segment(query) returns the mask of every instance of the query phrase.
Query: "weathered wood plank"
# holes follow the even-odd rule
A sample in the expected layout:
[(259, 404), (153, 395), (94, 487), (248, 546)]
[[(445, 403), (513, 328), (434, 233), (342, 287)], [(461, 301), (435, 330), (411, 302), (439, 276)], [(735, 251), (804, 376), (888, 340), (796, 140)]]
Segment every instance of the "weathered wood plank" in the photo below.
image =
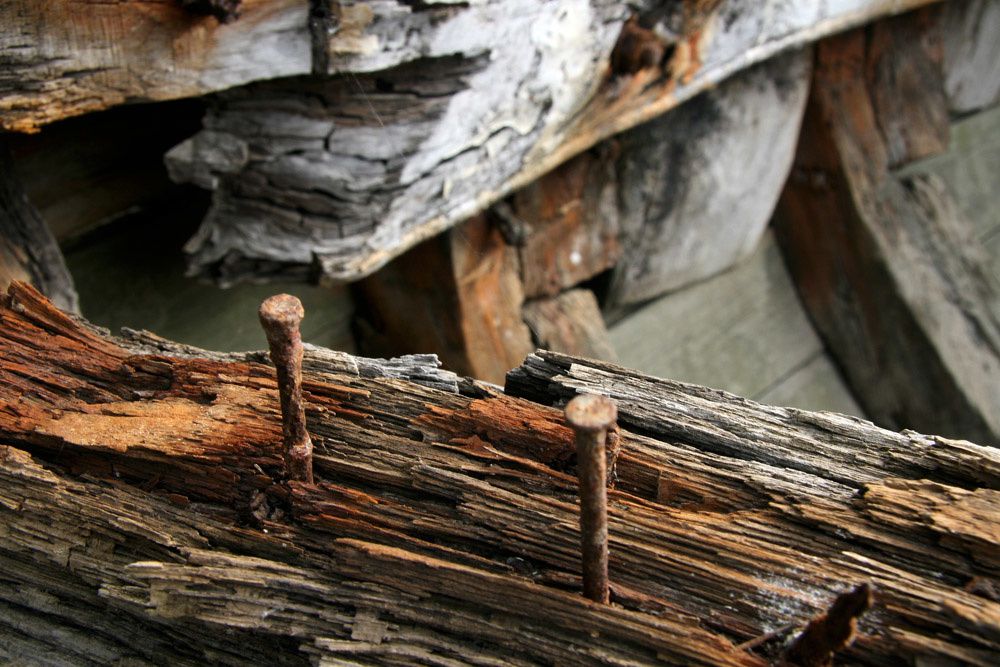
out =
[(62, 254), (51, 232), (25, 193), (8, 147), (4, 141), (0, 140), (0, 289), (5, 289), (13, 281), (17, 280), (30, 282), (45, 293), (63, 308), (72, 312), (78, 312), (78, 297)]
[(889, 166), (893, 168), (943, 152), (948, 147), (949, 117), (942, 63), (942, 51), (940, 30), (941, 14), (940, 7), (932, 7), (906, 16), (880, 21), (870, 28), (865, 75), (871, 101), (872, 111), (885, 144)]
[(623, 231), (624, 256), (614, 272), (607, 302), (613, 308), (641, 302), (721, 272), (749, 255), (757, 245), (771, 217), (791, 165), (807, 95), (812, 54), (807, 50), (787, 54), (745, 71), (660, 118), (622, 135), (618, 173), (618, 214)]
[[(993, 527), (1000, 508), (1000, 462), (994, 449), (910, 433), (899, 435), (847, 417), (760, 406), (724, 393), (649, 378), (617, 367), (547, 353), (530, 357), (520, 386), (549, 402), (582, 390), (612, 394), (621, 404), (622, 448), (609, 505), (614, 605), (594, 605), (577, 593), (576, 483), (571, 475), (573, 443), (560, 411), (471, 385), (466, 394), (444, 393), (402, 381), (306, 370), (305, 385), (310, 432), (316, 441), (315, 486), (283, 480), (273, 371), (257, 362), (157, 355), (99, 334), (55, 311), (27, 287), (16, 286), (0, 307), (0, 438), (9, 444), (0, 449), (0, 597), (18, 602), (19, 617), (0, 616), (0, 629), (19, 641), (0, 645), (4, 657), (37, 650), (70, 619), (95, 639), (51, 647), (56, 657), (174, 659), (182, 665), (210, 659), (228, 664), (266, 661), (280, 648), (291, 663), (307, 657), (368, 662), (719, 664), (763, 665), (781, 646), (765, 643), (750, 653), (734, 645), (790, 623), (800, 628), (846, 589), (867, 581), (876, 589), (876, 609), (861, 620), (861, 637), (841, 659), (875, 665), (947, 658), (988, 665), (998, 652), (1000, 603), (971, 591), (996, 584), (998, 561)], [(133, 638), (156, 634), (185, 640), (136, 645)], [(115, 633), (126, 622), (139, 626), (133, 633)]]
[(0, 53), (3, 57), (4, 75), (0, 79), (0, 127), (6, 130), (33, 132), (48, 122), (138, 100), (152, 101), (196, 96), (263, 79), (309, 73), (312, 69), (307, 0), (243, 0), (239, 20), (221, 24), (216, 18), (185, 10), (181, 3), (140, 0), (113, 2), (10, 0), (0, 5)]
[(948, 2), (944, 10), (945, 15), (942, 26), (946, 85), (952, 113), (968, 113), (1000, 102), (1000, 40), (996, 39), (1000, 31), (1000, 3), (996, 0), (965, 0), (961, 2)]
[(661, 20), (667, 64), (618, 75), (608, 67), (611, 50), (628, 14), (626, 4), (609, 0), (562, 0), (552, 3), (491, 1), (472, 4), (435, 3), (411, 7), (391, 2), (354, 5), (355, 53), (330, 55), (329, 71), (352, 73), (330, 79), (292, 80), (254, 86), (217, 97), (201, 134), (175, 148), (168, 157), (175, 177), (214, 188), (214, 206), (190, 247), (192, 268), (234, 281), (253, 275), (257, 259), (294, 265), (317, 261), (328, 280), (353, 280), (370, 273), (414, 245), (463, 220), (604, 139), (656, 117), (738, 72), (781, 52), (880, 16), (927, 4), (928, 0), (838, 0), (817, 6), (771, 0), (764, 4), (743, 0), (675, 3), (648, 14)]
[[(882, 57), (885, 52), (869, 49), (866, 35), (859, 31), (821, 43), (812, 93), (793, 175), (779, 205), (779, 236), (802, 299), (866, 411), (880, 423), (932, 430), (994, 444), (1000, 442), (1000, 313), (1000, 292), (970, 225), (961, 218), (939, 178), (917, 176), (898, 180), (889, 171), (891, 138), (881, 133), (884, 127), (863, 74), (875, 66), (867, 57)], [(912, 59), (927, 58), (919, 40), (898, 45)]]
[(586, 289), (572, 289), (555, 297), (532, 300), (526, 303), (523, 310), (524, 319), (532, 333), (537, 346), (579, 356), (615, 362), (617, 355), (611, 343), (602, 313), (593, 292)]
[(1000, 171), (1000, 106), (957, 119), (951, 125), (947, 151), (921, 161), (910, 164), (895, 173), (901, 178), (925, 174), (934, 174), (945, 182), (952, 193), (962, 216), (973, 224), (976, 236), (984, 241), (1000, 231), (1000, 208), (997, 204), (996, 176)]
[(358, 341), (362, 350), (371, 354), (392, 356), (404, 353), (435, 352), (447, 368), (464, 375), (497, 383), (534, 348), (529, 330), (522, 318), (523, 295), (516, 251), (506, 244), (500, 231), (482, 215), (438, 238), (427, 241), (355, 286), (362, 331)]

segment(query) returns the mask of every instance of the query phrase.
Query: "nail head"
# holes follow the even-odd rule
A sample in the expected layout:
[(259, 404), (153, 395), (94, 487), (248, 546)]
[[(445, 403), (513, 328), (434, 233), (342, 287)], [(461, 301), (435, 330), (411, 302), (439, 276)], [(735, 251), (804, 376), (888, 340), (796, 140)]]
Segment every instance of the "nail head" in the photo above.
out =
[(275, 325), (283, 327), (297, 327), (304, 317), (304, 308), (301, 302), (297, 297), (287, 294), (277, 294), (263, 301), (259, 309), (259, 318), (264, 326)]
[(583, 431), (598, 431), (610, 428), (615, 422), (617, 418), (617, 408), (615, 402), (609, 398), (601, 395), (591, 394), (583, 394), (575, 397), (566, 405), (565, 411), (566, 419), (573, 429)]

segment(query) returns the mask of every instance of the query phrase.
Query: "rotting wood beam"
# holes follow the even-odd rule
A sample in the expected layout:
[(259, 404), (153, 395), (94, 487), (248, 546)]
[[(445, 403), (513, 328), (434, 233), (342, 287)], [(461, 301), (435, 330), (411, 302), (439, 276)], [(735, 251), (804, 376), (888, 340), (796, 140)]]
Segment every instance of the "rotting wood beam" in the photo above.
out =
[[(762, 406), (719, 391), (652, 378), (608, 364), (540, 351), (509, 377), (508, 391), (558, 405), (580, 391), (610, 395), (619, 405), (617, 483), (608, 492), (611, 605), (595, 605), (581, 596), (573, 437), (560, 410), (465, 380), (448, 392), (390, 377), (360, 377), (335, 364), (304, 363), (303, 392), (314, 451), (315, 485), (284, 480), (274, 372), (257, 357), (176, 350), (164, 341), (116, 339), (58, 311), (26, 284), (14, 284), (0, 304), (0, 579), (0, 603), (17, 606), (17, 616), (0, 615), (0, 653), (17, 659), (43, 649), (66, 660), (169, 657), (184, 665), (212, 659), (225, 663), (320, 660), (598, 663), (610, 659), (637, 664), (767, 664), (768, 653), (737, 646), (790, 623), (805, 627), (844, 589), (865, 582), (875, 589), (875, 607), (859, 621), (857, 641), (837, 658), (874, 665), (944, 658), (988, 666), (1000, 651), (1000, 603), (984, 593), (997, 584), (1000, 466), (996, 449), (910, 433), (899, 434), (844, 416)], [(71, 633), (56, 647), (45, 641), (68, 624), (94, 638), (91, 642)], [(131, 643), (135, 636), (184, 636), (176, 645)]]
[(961, 217), (943, 182), (930, 176), (897, 176), (892, 169), (946, 146), (948, 125), (934, 13), (910, 15), (830, 39), (818, 45), (813, 87), (795, 164), (776, 216), (777, 236), (803, 302), (867, 414), (886, 426), (934, 431), (996, 445), (1000, 439), (1000, 290), (970, 223)]
[[(882, 16), (929, 4), (927, 0), (835, 0), (818, 8), (794, 3), (737, 1), (672, 3), (662, 14), (663, 31), (672, 34), (662, 65), (644, 67), (633, 73), (612, 71), (610, 57), (629, 11), (625, 3), (591, 0), (568, 9), (569, 2), (492, 1), (472, 4), (431, 3), (411, 12), (389, 3), (353, 5), (350, 19), (343, 15), (336, 37), (352, 47), (330, 56), (330, 79), (279, 80), (226, 92), (214, 99), (202, 132), (169, 152), (173, 176), (214, 190), (214, 206), (190, 246), (192, 270), (234, 281), (251, 277), (256, 261), (318, 264), (325, 281), (351, 281), (369, 275), (408, 249), (461, 222), (607, 138), (651, 120), (751, 66), (822, 37)], [(535, 89), (540, 71), (548, 83)], [(533, 30), (537, 25), (553, 25), (553, 31)]]

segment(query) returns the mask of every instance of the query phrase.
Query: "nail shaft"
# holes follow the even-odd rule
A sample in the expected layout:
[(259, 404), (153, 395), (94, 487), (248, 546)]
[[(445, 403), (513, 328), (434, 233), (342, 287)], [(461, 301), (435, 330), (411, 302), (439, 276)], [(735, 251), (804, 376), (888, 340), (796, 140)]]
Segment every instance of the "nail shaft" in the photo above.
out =
[(617, 415), (615, 403), (606, 397), (594, 395), (582, 395), (574, 398), (567, 405), (565, 411), (567, 421), (574, 431), (577, 453), (577, 465), (579, 484), (583, 587), (585, 596), (592, 600), (607, 604), (609, 599), (607, 507), (607, 462), (605, 449), (608, 430), (614, 426)]
[(304, 314), (303, 306), (296, 297), (284, 293), (266, 299), (260, 306), (259, 317), (268, 341), (272, 361), (276, 367), (283, 426), (283, 451), (288, 479), (313, 483), (312, 460), (312, 443), (307, 431), (302, 395), (302, 368), (303, 349), (299, 327)]

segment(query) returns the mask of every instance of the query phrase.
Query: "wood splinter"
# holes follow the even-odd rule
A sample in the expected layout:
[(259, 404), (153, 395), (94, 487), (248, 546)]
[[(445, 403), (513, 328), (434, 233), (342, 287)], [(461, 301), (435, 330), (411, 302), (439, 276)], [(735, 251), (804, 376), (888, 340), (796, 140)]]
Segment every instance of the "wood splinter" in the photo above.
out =
[(847, 647), (854, 641), (857, 619), (873, 605), (872, 588), (869, 584), (864, 583), (838, 596), (826, 613), (811, 620), (801, 634), (791, 644), (784, 655), (786, 663), (806, 667), (823, 667), (830, 664), (834, 653)]
[(586, 598), (605, 604), (609, 603), (607, 504), (607, 464), (605, 447), (608, 430), (614, 427), (617, 416), (617, 407), (611, 399), (598, 395), (580, 395), (571, 400), (565, 408), (566, 420), (574, 431), (577, 454), (577, 467), (579, 483), (583, 587)]
[(266, 299), (260, 306), (259, 317), (268, 341), (271, 358), (276, 367), (283, 428), (283, 453), (288, 479), (313, 484), (312, 455), (312, 443), (306, 428), (305, 414), (302, 396), (302, 370), (303, 348), (299, 326), (304, 316), (304, 309), (299, 299), (289, 294), (279, 294)]

